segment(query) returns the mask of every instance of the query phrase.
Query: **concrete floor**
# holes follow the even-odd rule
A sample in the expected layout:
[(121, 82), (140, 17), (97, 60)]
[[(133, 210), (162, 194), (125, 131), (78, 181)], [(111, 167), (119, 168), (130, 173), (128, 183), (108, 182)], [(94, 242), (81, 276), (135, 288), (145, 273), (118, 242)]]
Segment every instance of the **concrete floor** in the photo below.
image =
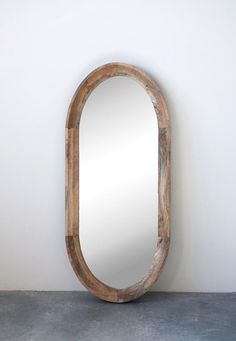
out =
[(52, 340), (61, 341), (79, 340), (90, 341), (98, 340), (105, 341), (127, 341), (131, 340), (140, 341), (158, 340), (163, 341), (190, 341), (195, 340), (236, 341), (236, 293), (230, 294), (216, 294), (150, 293), (133, 302), (124, 304), (113, 304), (102, 301), (85, 292), (0, 292), (0, 340), (25, 341), (31, 340), (44, 341)]

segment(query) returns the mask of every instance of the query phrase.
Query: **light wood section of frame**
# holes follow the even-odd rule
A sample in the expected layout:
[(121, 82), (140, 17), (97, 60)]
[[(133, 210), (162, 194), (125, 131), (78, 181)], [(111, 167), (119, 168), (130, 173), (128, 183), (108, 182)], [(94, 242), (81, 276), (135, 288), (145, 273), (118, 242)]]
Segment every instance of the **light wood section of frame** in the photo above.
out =
[[(170, 136), (169, 117), (165, 102), (158, 86), (153, 79), (140, 69), (131, 65), (120, 63), (111, 63), (102, 66), (96, 69), (87, 76), (76, 91), (69, 108), (66, 125), (66, 238), (66, 245), (69, 258), (74, 271), (84, 286), (92, 293), (102, 299), (107, 301), (119, 303), (133, 300), (139, 297), (149, 290), (156, 281), (164, 265), (168, 253), (170, 241)], [(95, 277), (88, 267), (82, 253), (79, 236), (79, 129), (80, 119), (84, 105), (88, 97), (95, 87), (108, 78), (114, 76), (126, 76), (130, 77), (142, 85), (149, 95), (154, 106), (157, 117), (159, 133), (159, 146), (158, 192), (159, 205), (158, 212), (158, 238), (156, 251), (148, 274), (137, 283), (125, 289), (121, 289), (113, 288), (105, 284)]]

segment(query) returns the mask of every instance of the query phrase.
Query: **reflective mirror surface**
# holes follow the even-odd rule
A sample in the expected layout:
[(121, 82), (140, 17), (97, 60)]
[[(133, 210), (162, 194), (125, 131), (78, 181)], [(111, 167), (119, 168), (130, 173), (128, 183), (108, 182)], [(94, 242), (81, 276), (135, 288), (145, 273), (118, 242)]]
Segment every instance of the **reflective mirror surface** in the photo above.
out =
[(120, 76), (110, 78), (103, 82), (94, 89), (87, 100), (82, 113), (79, 130), (79, 231), (81, 247), (84, 258), (89, 268), (96, 277), (104, 283), (116, 288), (124, 288), (134, 284), (147, 274), (156, 249), (158, 233), (158, 127), (156, 114), (150, 98), (144, 88), (135, 81), (127, 77)]

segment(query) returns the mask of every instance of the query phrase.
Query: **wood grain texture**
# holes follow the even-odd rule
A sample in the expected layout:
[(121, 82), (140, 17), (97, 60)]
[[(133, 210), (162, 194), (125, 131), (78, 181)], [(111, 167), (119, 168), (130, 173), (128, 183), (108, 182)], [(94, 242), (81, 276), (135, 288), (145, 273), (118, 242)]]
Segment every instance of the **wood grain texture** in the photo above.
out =
[[(165, 102), (158, 86), (155, 81), (142, 70), (132, 65), (120, 63), (110, 63), (97, 68), (86, 77), (77, 90), (74, 95), (68, 112), (66, 124), (66, 238), (66, 245), (69, 258), (74, 271), (82, 283), (90, 292), (104, 300), (117, 303), (126, 302), (138, 298), (150, 289), (157, 280), (166, 260), (168, 253), (170, 241), (170, 130), (169, 117)], [(115, 76), (128, 76), (141, 84), (149, 95), (154, 106), (157, 117), (159, 132), (159, 145), (158, 194), (159, 203), (158, 214), (158, 234), (157, 247), (148, 274), (137, 283), (125, 289), (121, 289), (113, 288), (105, 284), (95, 277), (88, 267), (82, 253), (79, 236), (79, 130), (80, 118), (86, 101), (93, 89), (106, 79)]]

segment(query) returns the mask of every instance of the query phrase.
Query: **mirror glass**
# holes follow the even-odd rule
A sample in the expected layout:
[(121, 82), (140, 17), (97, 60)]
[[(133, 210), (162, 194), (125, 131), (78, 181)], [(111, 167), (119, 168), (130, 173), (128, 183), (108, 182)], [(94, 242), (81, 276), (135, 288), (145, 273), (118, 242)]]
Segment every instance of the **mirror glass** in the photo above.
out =
[(148, 273), (156, 248), (158, 232), (158, 126), (156, 114), (149, 96), (143, 87), (131, 78), (119, 76), (107, 79), (95, 88), (89, 97), (84, 107), (81, 118), (79, 132), (79, 230), (81, 246), (85, 261), (92, 272), (98, 279), (110, 286), (117, 288), (124, 288), (134, 284), (140, 280)]

